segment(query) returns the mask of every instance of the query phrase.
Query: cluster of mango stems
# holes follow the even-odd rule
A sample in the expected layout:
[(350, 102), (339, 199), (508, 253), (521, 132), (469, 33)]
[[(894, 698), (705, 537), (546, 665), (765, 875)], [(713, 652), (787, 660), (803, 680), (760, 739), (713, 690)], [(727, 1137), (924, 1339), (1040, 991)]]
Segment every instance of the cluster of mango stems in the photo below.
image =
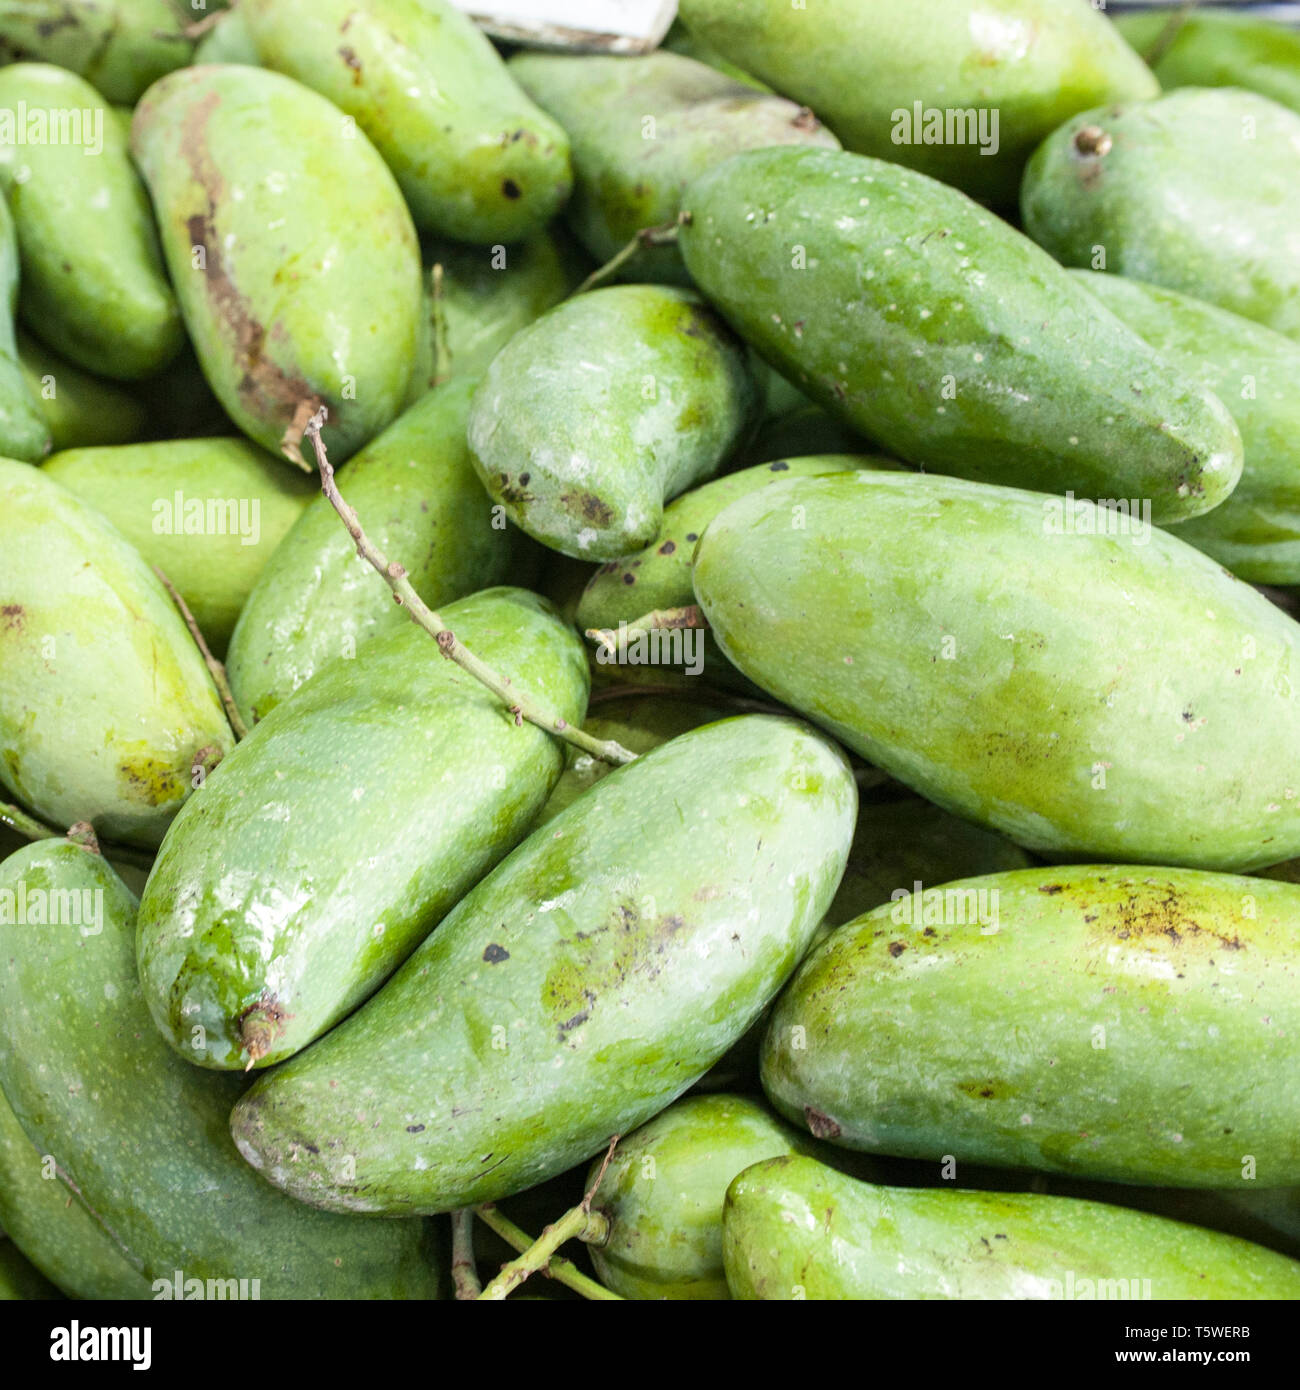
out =
[(557, 1298), (1292, 1298), (1300, 1296), (1300, 370), (1300, 35), (1263, 19), (1211, 10), (1113, 20), (1087, 0), (685, 0), (662, 46), (635, 56), (497, 45), (446, 0), (247, 0), (197, 16), (185, 0), (53, 0), (0, 11), (0, 331), (0, 1214), (0, 1298), (502, 1298), (519, 1288)]

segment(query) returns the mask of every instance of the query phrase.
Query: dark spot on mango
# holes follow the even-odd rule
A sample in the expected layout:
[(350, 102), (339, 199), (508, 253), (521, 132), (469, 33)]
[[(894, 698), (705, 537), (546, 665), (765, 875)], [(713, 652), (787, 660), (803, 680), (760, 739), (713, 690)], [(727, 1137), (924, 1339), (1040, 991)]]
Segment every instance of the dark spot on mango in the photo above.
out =
[(896, 940), (889, 944), (888, 949), (890, 956), (896, 958), (901, 955), (907, 948), (905, 942)]
[(25, 610), (22, 604), (13, 603), (0, 607), (0, 620), (5, 628), (11, 630), (22, 630), (25, 619)]
[(698, 539), (698, 533), (688, 533), (684, 539), (688, 542), (696, 542)]
[(498, 944), (492, 943), (484, 950), (482, 958), (486, 962), (494, 964), (509, 959), (509, 952)]
[(502, 184), (502, 192), (507, 199), (516, 200), (521, 196), (521, 191), (517, 184), (511, 179), (505, 179)]
[(414, 1124), (406, 1127), (406, 1132), (413, 1134), (424, 1132), (425, 1128), (424, 1124)]
[(676, 547), (675, 542), (669, 540), (659, 547), (658, 552), (661, 555), (671, 555), (675, 553)]
[(635, 576), (630, 571), (623, 574), (623, 582), (627, 585), (635, 584)]
[(1060, 894), (1063, 890), (1063, 885), (1058, 883), (1042, 885), (1041, 884), (1038, 891), (1050, 895)]
[(353, 72), (353, 85), (360, 85), (362, 70), (361, 62), (352, 48), (344, 46), (337, 50), (345, 63)]
[(789, 466), (787, 462), (778, 460), (770, 464), (770, 471), (777, 472), (784, 471), (788, 471)]
[(841, 1134), (841, 1128), (833, 1119), (811, 1106), (805, 1106), (804, 1110), (805, 1120), (809, 1130), (814, 1137), (821, 1139), (831, 1139), (838, 1138)]

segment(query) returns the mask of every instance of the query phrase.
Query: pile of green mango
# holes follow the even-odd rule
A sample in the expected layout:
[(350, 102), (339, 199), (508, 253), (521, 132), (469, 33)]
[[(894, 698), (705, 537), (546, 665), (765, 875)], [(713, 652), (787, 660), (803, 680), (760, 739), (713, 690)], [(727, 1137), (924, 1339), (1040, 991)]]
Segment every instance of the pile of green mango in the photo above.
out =
[(35, 0), (0, 6), (0, 1300), (979, 1300), (1300, 1299), (1300, 35), (1264, 18), (1185, 6), (1116, 21), (1091, 0), (683, 0), (661, 47), (634, 55), (570, 30), (502, 37), (451, 0)]

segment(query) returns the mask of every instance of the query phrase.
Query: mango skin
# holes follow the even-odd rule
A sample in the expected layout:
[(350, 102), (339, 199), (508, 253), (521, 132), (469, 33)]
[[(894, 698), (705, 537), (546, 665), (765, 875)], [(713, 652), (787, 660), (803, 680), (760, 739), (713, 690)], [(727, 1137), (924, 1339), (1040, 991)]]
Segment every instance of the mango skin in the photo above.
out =
[(0, 1301), (31, 1301), (60, 1299), (63, 1294), (32, 1265), (14, 1243), (0, 1235)]
[[(441, 313), (448, 375), (480, 377), (500, 350), (518, 332), (568, 296), (594, 267), (566, 234), (550, 226), (526, 240), (510, 246), (472, 247), (441, 239), (428, 239), (424, 246), (428, 314)], [(434, 265), (443, 267), (440, 305), (432, 302), (431, 276)]]
[[(564, 215), (577, 236), (599, 263), (609, 260), (643, 228), (667, 225), (677, 216), (685, 188), (695, 176), (741, 150), (783, 144), (813, 145), (836, 149), (840, 144), (807, 108), (778, 96), (759, 93), (701, 63), (674, 53), (659, 51), (636, 57), (520, 53), (511, 59), (507, 67), (526, 92), (564, 127), (571, 141), (576, 187)], [(623, 278), (686, 285), (691, 281), (674, 246), (641, 250)]]
[[(609, 1241), (589, 1248), (599, 1281), (628, 1300), (725, 1300), (730, 1298), (722, 1265), (722, 1208), (728, 1185), (737, 1174), (766, 1158), (795, 1154), (814, 1154), (815, 1143), (773, 1115), (764, 1104), (746, 1097), (719, 1094), (683, 1098), (620, 1142), (591, 1207), (610, 1221)], [(592, 1164), (587, 1187), (594, 1183), (603, 1156)]]
[[(468, 459), (464, 427), (476, 381), (449, 382), (426, 395), (353, 458), (338, 475), (339, 488), (361, 518), (369, 536), (389, 558), (404, 564), (417, 591), (432, 608), (506, 579), (520, 536), (496, 517)], [(230, 644), (229, 674), (236, 701), (247, 723), (262, 719), (332, 661), (354, 655), (376, 637), (410, 626), (410, 619), (369, 564), (357, 556), (355, 546), (327, 498), (319, 496), (309, 503), (262, 570), (243, 608)]]
[(195, 64), (235, 63), (251, 66), (261, 66), (261, 59), (241, 8), (227, 11), (213, 27), (200, 38), (195, 48), (193, 60)]
[[(404, 627), (369, 643), (354, 662), (338, 661), (251, 731), (165, 839), (141, 901), (138, 958), (144, 995), (160, 1031), (180, 1054), (199, 1065), (227, 1069), (270, 1065), (297, 1052), (368, 997), (479, 878), (521, 840), (562, 770), (559, 740), (530, 724), (517, 728), (497, 697), (441, 654), (429, 635), (407, 620)], [(540, 598), (521, 590), (495, 589), (447, 606), (442, 616), (472, 653), (530, 690), (573, 725), (581, 724), (588, 692), (582, 645)]]
[(1261, 1187), (1286, 1187), (1300, 1181), (1300, 1140), (1293, 1120), (1300, 1087), (1290, 1060), (1300, 1011), (1295, 984), (1300, 970), (1300, 893), (1294, 885), (1168, 868), (1089, 867), (1032, 869), (959, 881), (941, 901), (936, 889), (884, 905), (834, 932), (806, 961), (775, 1007), (761, 1058), (764, 1091), (780, 1113), (845, 1147), (912, 1158), (938, 1159), (1176, 1187), (1239, 1187), (1248, 1154)]
[[(617, 632), (620, 622), (632, 622), (652, 610), (665, 610), (695, 603), (690, 567), (696, 543), (710, 521), (733, 501), (771, 483), (793, 477), (859, 469), (897, 469), (898, 465), (887, 459), (841, 454), (777, 460), (725, 475), (685, 492), (665, 507), (659, 531), (648, 546), (602, 565), (588, 582), (576, 609), (575, 621), (580, 630), (609, 629)], [(748, 684), (724, 659), (706, 630), (702, 645), (703, 670), (690, 673), (718, 685)], [(593, 658), (601, 665), (605, 650), (597, 648)]]
[(1055, 1299), (1082, 1297), (1177, 1299), (1267, 1299), (1300, 1297), (1300, 1264), (1246, 1241), (1120, 1207), (1043, 1195), (896, 1188), (860, 1182), (808, 1157), (770, 1158), (742, 1172), (728, 1188), (724, 1218), (724, 1260), (732, 1297), (747, 1300)]
[[(1154, 64), (1153, 72), (1163, 88), (1196, 87), (1232, 87), (1249, 89), (1300, 112), (1300, 35), (1288, 26), (1221, 9), (1203, 9), (1185, 14), (1174, 38)], [(1122, 36), (1140, 55), (1150, 51), (1165, 31), (1169, 18), (1168, 14), (1122, 14), (1114, 20)]]
[(1300, 585), (1300, 405), (1294, 386), (1300, 379), (1300, 343), (1262, 325), (1188, 296), (1114, 275), (1081, 270), (1072, 272), (1098, 299), (1163, 356), (1227, 403), (1243, 437), (1244, 463), (1241, 480), (1225, 502), (1207, 514), (1176, 525), (1174, 534), (1216, 559), (1238, 577), (1253, 583)]
[[(1300, 339), (1300, 115), (1254, 93), (1232, 89), (1180, 88), (1155, 101), (1093, 109), (1073, 118), (1045, 140), (1026, 167), (1020, 198), (1024, 231), (1064, 265), (1102, 269), (1200, 298)], [(1082, 150), (1076, 141), (1089, 126), (1102, 133)]]
[[(678, 14), (691, 34), (787, 96), (812, 107), (849, 150), (910, 166), (994, 204), (1014, 203), (1021, 169), (1038, 143), (1073, 113), (1110, 100), (1154, 98), (1160, 89), (1153, 75), (1088, 0), (909, 0), (903, 15), (895, 0), (819, 0), (815, 11), (794, 8), (785, 0), (682, 0)], [(997, 152), (985, 155), (977, 143), (895, 143), (896, 110), (912, 115), (917, 100), (926, 108), (996, 109), (999, 115)]]
[(415, 363), (421, 304), (418, 243), (400, 191), (373, 145), (327, 100), (281, 75), (250, 67), (213, 65), (184, 69), (157, 82), (135, 108), (131, 149), (152, 197), (167, 265), (184, 320), (208, 382), (230, 417), (245, 434), (271, 452), (297, 449), (297, 431), (322, 403), (330, 412), (325, 441), (336, 466), (391, 422), (404, 403)]
[(186, 22), (171, 0), (5, 0), (0, 5), (0, 62), (42, 61), (84, 76), (109, 102), (131, 104), (157, 79), (190, 62), (194, 44), (181, 32)]
[(852, 829), (857, 792), (844, 755), (805, 726), (783, 718), (749, 715), (695, 729), (614, 772), (529, 839), (465, 897), (377, 997), (308, 1052), (263, 1077), (231, 1116), (239, 1151), (265, 1178), (301, 1200), (331, 1209), (392, 1215), (444, 1211), (524, 1190), (603, 1150), (610, 1136), (639, 1126), (685, 1092), (744, 1031), (792, 971), (839, 881)]
[(88, 820), (102, 837), (154, 848), (191, 789), (197, 765), (209, 771), (235, 743), (205, 664), (165, 590), (139, 554), (105, 518), (37, 469), (0, 458), (0, 705), (0, 781), (23, 804), (56, 828)]
[(19, 362), (14, 320), (19, 280), (19, 256), (15, 226), (6, 200), (0, 196), (0, 457), (8, 457), (27, 462), (37, 462), (50, 451), (52, 435)]
[(16, 1247), (62, 1292), (78, 1299), (140, 1300), (151, 1297), (151, 1288), (85, 1208), (70, 1199), (69, 1191), (56, 1176), (44, 1177), (44, 1157), (33, 1144), (0, 1091), (0, 1226)]
[[(237, 619), (265, 564), (316, 491), (310, 478), (286, 471), (282, 463), (244, 440), (219, 438), (169, 441), (69, 450), (50, 456), (42, 470), (110, 520), (150, 564), (161, 568), (184, 598), (213, 652), (224, 653)], [(209, 513), (208, 500), (221, 505)]]
[(81, 112), (83, 140), (88, 112), (101, 126), (97, 150), (93, 144), (0, 144), (0, 183), (14, 217), (22, 265), (18, 310), (28, 328), (59, 353), (86, 370), (117, 379), (133, 380), (157, 373), (179, 352), (185, 337), (180, 313), (165, 274), (148, 196), (131, 161), (127, 138), (106, 102), (88, 82), (62, 69), (43, 64), (18, 64), (0, 69), (0, 107), (14, 113), (22, 108)]
[(371, 0), (363, 7), (350, 0), (243, 0), (239, 12), (263, 63), (308, 85), (353, 117), (392, 168), (419, 228), (483, 244), (516, 241), (537, 231), (564, 205), (572, 185), (568, 139), (563, 129), (523, 94), (492, 45), (468, 17), (443, 0)]
[(896, 891), (912, 892), (917, 881), (931, 887), (960, 879), (1030, 867), (1031, 860), (1024, 851), (1001, 836), (952, 815), (919, 797), (899, 801), (861, 802), (846, 870), (826, 918), (836, 928), (889, 901)]
[(745, 339), (807, 395), (903, 461), (975, 480), (1090, 497), (1149, 497), (1157, 522), (1199, 514), (1221, 503), (1240, 477), (1242, 448), (1236, 427), (1221, 401), (1163, 361), (1027, 239), (957, 191), (902, 167), (843, 152), (781, 148), (741, 154), (696, 179), (683, 200), (693, 219), (678, 237), (687, 267), (700, 289)]
[(325, 1216), (286, 1200), (246, 1169), (228, 1138), (228, 1113), (246, 1083), (242, 1078), (207, 1074), (173, 1055), (152, 1025), (136, 979), (134, 940), (136, 903), (105, 862), (68, 843), (43, 842), (14, 855), (0, 867), (0, 888), (99, 894), (101, 931), (85, 936), (77, 925), (0, 925), (0, 1084), (33, 1143), (55, 1159), (63, 1180), (151, 1284), (181, 1269), (187, 1278), (261, 1278), (261, 1298), (433, 1298), (438, 1294), (438, 1271), (427, 1259), (428, 1234), (421, 1223), (358, 1223)]
[(142, 402), (120, 386), (87, 373), (53, 353), (40, 342), (19, 330), (16, 334), (17, 360), (29, 394), (45, 420), (54, 451), (92, 446), (105, 446), (133, 442), (148, 434), (148, 414)]
[(742, 350), (724, 324), (689, 291), (667, 287), (632, 285), (595, 289), (563, 303), (514, 336), (492, 362), (471, 407), (467, 431), (471, 454), (482, 483), (515, 524), (541, 543), (575, 558), (609, 561), (649, 543), (658, 531), (665, 501), (717, 472), (750, 424), (757, 393)]
[(1166, 531), (1080, 535), (1086, 525), (1116, 526), (1126, 518), (1083, 502), (1066, 514), (1059, 499), (932, 476), (855, 473), (777, 483), (730, 506), (712, 522), (696, 547), (694, 590), (723, 652), (750, 680), (824, 726), (855, 752), (955, 815), (1000, 832), (1025, 848), (1062, 857), (1155, 862), (1234, 872), (1263, 867), (1300, 852), (1300, 627), (1266, 598)]

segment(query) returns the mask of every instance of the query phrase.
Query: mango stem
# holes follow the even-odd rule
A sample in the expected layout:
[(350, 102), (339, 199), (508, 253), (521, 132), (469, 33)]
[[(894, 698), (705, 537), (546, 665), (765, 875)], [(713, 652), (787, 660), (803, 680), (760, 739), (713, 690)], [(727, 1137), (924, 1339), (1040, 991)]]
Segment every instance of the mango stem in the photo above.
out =
[(474, 1213), (472, 1208), (463, 1208), (451, 1212), (452, 1242), (452, 1273), (456, 1301), (472, 1301), (480, 1296), (482, 1289), (478, 1274), (474, 1255), (472, 1234)]
[(619, 629), (587, 629), (585, 635), (596, 642), (612, 655), (616, 655), (635, 634), (661, 629), (707, 629), (709, 625), (699, 605), (685, 605), (663, 610), (652, 610), (630, 622), (621, 623)]
[(33, 841), (60, 837), (61, 832), (45, 824), (14, 805), (0, 802), (0, 823), (8, 826), (26, 839)]
[(573, 298), (601, 285), (618, 273), (624, 265), (645, 249), (673, 245), (677, 240), (679, 227), (689, 222), (690, 213), (682, 211), (667, 224), (643, 228), (608, 261), (592, 272), (568, 297)]
[(1143, 61), (1150, 67), (1154, 67), (1171, 47), (1190, 15), (1190, 11), (1199, 4), (1199, 0), (1184, 0), (1181, 5), (1169, 13), (1165, 26), (1159, 33), (1148, 51), (1141, 54)]
[(390, 587), (397, 603), (405, 608), (410, 618), (434, 638), (440, 652), (484, 685), (503, 702), (517, 727), (525, 720), (609, 764), (627, 764), (637, 756), (613, 740), (598, 740), (550, 712), (530, 694), (513, 686), (510, 678), (501, 676), (459, 642), (437, 613), (426, 605), (411, 584), (404, 566), (388, 560), (364, 532), (358, 515), (340, 494), (321, 434), (328, 410), (322, 406), (312, 417), (304, 431), (315, 449), (323, 491), (351, 536), (360, 557), (368, 562)]
[[(569, 1261), (555, 1254), (540, 1272), (592, 1301), (623, 1301), (621, 1297), (581, 1272)], [(515, 1250), (522, 1252), (530, 1250), (536, 1243), (529, 1235), (503, 1215), (492, 1203), (474, 1208), (474, 1214), (486, 1225)]]
[(503, 1265), (499, 1273), (483, 1291), (479, 1297), (493, 1301), (502, 1301), (532, 1274), (550, 1267), (554, 1273), (552, 1258), (560, 1245), (573, 1238), (594, 1244), (605, 1244), (610, 1236), (610, 1221), (604, 1213), (591, 1211), (592, 1200), (603, 1179), (620, 1137), (617, 1133), (611, 1139), (595, 1179), (580, 1203), (544, 1229), (542, 1235), (522, 1252), (518, 1259)]
[(155, 565), (153, 570), (165, 588), (179, 612), (214, 682), (227, 719), (237, 740), (241, 740), (247, 736), (248, 730), (240, 715), (231, 690), (224, 665), (214, 657), (188, 605), (162, 569)]

